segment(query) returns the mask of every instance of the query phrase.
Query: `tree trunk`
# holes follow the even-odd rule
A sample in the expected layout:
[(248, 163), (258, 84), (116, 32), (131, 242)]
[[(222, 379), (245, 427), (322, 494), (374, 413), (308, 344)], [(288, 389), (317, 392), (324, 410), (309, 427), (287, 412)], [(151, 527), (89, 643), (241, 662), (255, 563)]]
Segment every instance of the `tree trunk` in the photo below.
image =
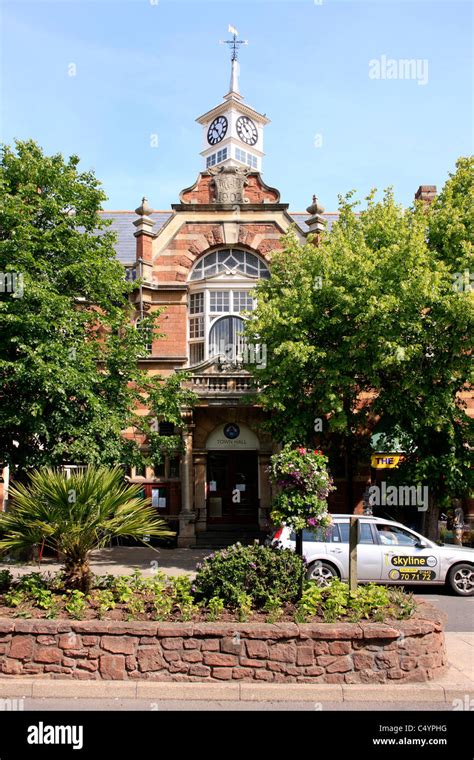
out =
[(65, 563), (64, 578), (64, 582), (67, 589), (78, 590), (86, 594), (90, 592), (92, 577), (88, 559), (76, 559), (66, 558)]
[(438, 528), (439, 510), (432, 496), (430, 494), (428, 508), (423, 517), (423, 534), (429, 539), (433, 541), (438, 541)]

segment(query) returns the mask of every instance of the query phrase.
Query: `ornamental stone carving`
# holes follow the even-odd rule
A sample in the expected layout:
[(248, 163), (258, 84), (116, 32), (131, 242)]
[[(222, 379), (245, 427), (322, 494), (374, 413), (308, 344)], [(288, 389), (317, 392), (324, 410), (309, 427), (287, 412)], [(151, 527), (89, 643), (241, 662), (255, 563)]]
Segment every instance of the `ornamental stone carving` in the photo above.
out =
[(213, 176), (212, 184), (215, 192), (214, 197), (214, 202), (218, 204), (243, 204), (249, 202), (244, 196), (244, 189), (248, 182), (247, 176), (250, 170), (244, 167), (223, 166), (215, 169), (211, 169), (209, 173)]

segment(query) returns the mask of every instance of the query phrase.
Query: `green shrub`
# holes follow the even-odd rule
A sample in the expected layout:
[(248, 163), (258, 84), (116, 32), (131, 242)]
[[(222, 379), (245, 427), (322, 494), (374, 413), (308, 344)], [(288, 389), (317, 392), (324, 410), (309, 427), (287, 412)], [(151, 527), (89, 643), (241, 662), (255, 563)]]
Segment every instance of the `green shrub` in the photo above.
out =
[(375, 584), (359, 585), (355, 591), (350, 592), (347, 584), (336, 578), (326, 587), (320, 587), (313, 583), (308, 583), (299, 602), (295, 618), (296, 622), (304, 622), (312, 617), (322, 617), (327, 622), (334, 622), (341, 619), (348, 619), (353, 622), (366, 619), (381, 621), (391, 616), (401, 619), (410, 616), (414, 611), (416, 604), (412, 596), (399, 589), (391, 589)]
[(262, 608), (271, 597), (278, 597), (282, 603), (295, 601), (297, 599), (300, 580), (305, 573), (304, 562), (291, 550), (264, 546), (257, 543), (246, 547), (236, 544), (210, 555), (202, 563), (197, 565), (197, 573), (193, 586), (196, 599), (207, 603), (215, 596), (223, 600), (226, 607), (239, 607), (239, 597), (243, 594), (250, 595), (254, 608)]
[(213, 597), (208, 601), (209, 617), (210, 621), (217, 621), (222, 614), (224, 609), (224, 604), (223, 600), (218, 597)]

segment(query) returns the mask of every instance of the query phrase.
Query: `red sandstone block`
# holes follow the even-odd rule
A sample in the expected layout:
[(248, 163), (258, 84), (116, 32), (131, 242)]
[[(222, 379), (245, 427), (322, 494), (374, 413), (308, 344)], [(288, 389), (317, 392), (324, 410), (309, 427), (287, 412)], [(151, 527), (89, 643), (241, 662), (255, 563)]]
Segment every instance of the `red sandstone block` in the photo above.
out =
[(182, 652), (181, 657), (184, 662), (193, 663), (199, 663), (203, 661), (203, 656), (202, 652), (194, 650), (190, 650)]
[(56, 647), (37, 647), (34, 658), (36, 662), (49, 663), (58, 663), (62, 661), (63, 655), (62, 650)]
[(180, 654), (180, 652), (175, 650), (167, 650), (163, 652), (163, 657), (166, 661), (170, 663), (174, 661), (177, 661), (181, 659)]
[(37, 643), (41, 644), (50, 645), (54, 645), (57, 643), (56, 638), (55, 636), (49, 635), (38, 635), (36, 639)]
[(304, 670), (304, 674), (310, 676), (320, 676), (324, 674), (324, 668), (317, 666), (311, 666), (309, 667), (305, 667)]
[(319, 642), (317, 641), (313, 643), (313, 650), (316, 656), (317, 655), (321, 655), (328, 654), (329, 652), (329, 647), (327, 642), (322, 642), (324, 641)]
[[(246, 658), (241, 656), (239, 660), (240, 666), (244, 667), (257, 668), (261, 668), (265, 667), (265, 662), (261, 660)], [(270, 663), (267, 664), (270, 666)]]
[(373, 654), (362, 653), (355, 653), (352, 657), (355, 670), (363, 670), (369, 668), (373, 668), (375, 659)]
[(191, 676), (208, 677), (211, 675), (211, 668), (207, 666), (200, 664), (190, 665), (189, 673)]
[(275, 644), (270, 647), (269, 652), (269, 657), (271, 660), (289, 663), (294, 663), (296, 660), (296, 646), (287, 644)]
[(336, 684), (343, 683), (345, 676), (339, 673), (333, 673), (331, 674), (327, 674), (324, 679), (325, 682), (331, 684)]
[(159, 622), (157, 626), (156, 636), (160, 638), (169, 637), (189, 637), (193, 635), (193, 631), (194, 623), (163, 623)]
[(352, 660), (349, 656), (341, 656), (336, 659), (336, 661), (330, 664), (326, 668), (326, 673), (344, 673), (349, 671), (353, 669), (353, 665)]
[(224, 653), (234, 654), (238, 655), (244, 651), (244, 645), (242, 640), (234, 637), (223, 637), (220, 642), (220, 651)]
[(6, 658), (1, 666), (2, 672), (9, 675), (17, 675), (23, 673), (23, 667), (22, 663), (15, 659)]
[(249, 680), (253, 679), (254, 671), (250, 668), (237, 667), (233, 669), (233, 678), (236, 680), (242, 680), (244, 679)]
[(417, 666), (417, 658), (408, 656), (405, 657), (401, 656), (400, 659), (400, 667), (402, 671), (407, 671), (415, 669)]
[(81, 648), (82, 644), (81, 637), (71, 631), (70, 633), (60, 635), (58, 645), (61, 649), (66, 650), (76, 650)]
[(329, 645), (329, 650), (330, 654), (337, 655), (345, 655), (350, 653), (352, 649), (351, 642), (330, 642)]
[(14, 630), (15, 630), (15, 622), (12, 620), (4, 619), (0, 619), (0, 633), (8, 633)]
[(165, 667), (165, 663), (163, 659), (161, 647), (157, 646), (147, 646), (149, 647), (139, 649), (137, 655), (138, 667), (141, 672), (156, 671), (163, 669)]
[(170, 673), (174, 674), (175, 673), (187, 673), (190, 667), (189, 663), (183, 663), (180, 659), (179, 661), (175, 661), (170, 664), (168, 669)]
[(100, 659), (100, 673), (103, 679), (119, 680), (123, 680), (126, 678), (125, 663), (125, 657), (120, 654), (111, 654), (109, 655), (103, 655)]
[(400, 633), (398, 630), (386, 625), (378, 623), (364, 623), (361, 624), (363, 631), (363, 635), (364, 639), (394, 639), (399, 637)]
[(221, 680), (232, 680), (233, 669), (229, 667), (213, 667), (212, 670), (212, 677)]
[(132, 637), (122, 636), (107, 636), (102, 636), (101, 645), (102, 649), (113, 653), (130, 655), (135, 653), (137, 645), (137, 640)]
[(99, 640), (99, 636), (88, 635), (84, 635), (82, 638), (82, 642), (84, 646), (93, 646), (97, 644)]
[(137, 669), (137, 658), (133, 655), (130, 655), (126, 656), (126, 670), (129, 671), (133, 671)]
[(93, 672), (98, 670), (98, 661), (86, 660), (77, 660), (77, 667), (81, 669), (86, 670), (90, 672)]
[(204, 664), (211, 666), (233, 666), (238, 664), (238, 660), (237, 656), (228, 654), (216, 653), (204, 653), (203, 658)]
[(255, 671), (255, 679), (258, 680), (266, 681), (268, 682), (273, 681), (274, 677), (273, 673), (267, 670), (259, 670)]
[(305, 666), (309, 666), (313, 665), (314, 661), (314, 657), (313, 648), (308, 646), (309, 647), (297, 647), (297, 656), (296, 661), (297, 665)]
[(321, 666), (325, 667), (335, 662), (337, 658), (336, 656), (330, 655), (321, 655), (323, 656), (318, 656), (316, 659), (317, 664)]
[(204, 639), (201, 643), (201, 650), (204, 651), (219, 651), (219, 640), (217, 639)]
[(181, 650), (183, 647), (183, 638), (178, 637), (176, 638), (165, 638), (161, 639), (161, 645), (163, 649), (170, 650)]
[(267, 658), (269, 650), (268, 651), (268, 646), (265, 641), (251, 640), (246, 642), (246, 646), (247, 654), (249, 658)]
[(33, 655), (34, 645), (34, 637), (18, 635), (19, 636), (14, 636), (10, 644), (9, 653), (10, 657), (22, 660), (31, 660)]
[(195, 638), (190, 638), (192, 639), (184, 639), (183, 642), (184, 649), (188, 649), (199, 650), (201, 647), (201, 641)]

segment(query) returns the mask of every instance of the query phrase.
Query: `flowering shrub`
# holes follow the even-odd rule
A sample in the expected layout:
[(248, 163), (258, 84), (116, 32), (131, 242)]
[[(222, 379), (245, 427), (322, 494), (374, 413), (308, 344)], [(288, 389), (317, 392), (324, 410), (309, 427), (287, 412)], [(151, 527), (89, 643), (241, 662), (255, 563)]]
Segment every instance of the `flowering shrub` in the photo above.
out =
[(295, 448), (288, 443), (280, 453), (271, 458), (270, 474), (273, 481), (278, 487), (279, 491), (274, 501), (271, 516), (274, 523), (278, 525), (283, 523), (297, 532), (306, 529), (327, 528), (333, 521), (327, 510), (327, 497), (330, 491), (334, 490), (333, 483), (327, 469), (327, 458), (321, 451), (308, 449), (304, 447)]
[(237, 609), (242, 607), (243, 594), (250, 597), (255, 608), (261, 608), (276, 597), (282, 602), (291, 602), (297, 599), (300, 581), (306, 571), (301, 558), (288, 549), (279, 549), (256, 544), (249, 546), (242, 546), (238, 543), (212, 554), (197, 566), (197, 573), (193, 587), (196, 600), (207, 602), (216, 597), (222, 599), (226, 605)]

